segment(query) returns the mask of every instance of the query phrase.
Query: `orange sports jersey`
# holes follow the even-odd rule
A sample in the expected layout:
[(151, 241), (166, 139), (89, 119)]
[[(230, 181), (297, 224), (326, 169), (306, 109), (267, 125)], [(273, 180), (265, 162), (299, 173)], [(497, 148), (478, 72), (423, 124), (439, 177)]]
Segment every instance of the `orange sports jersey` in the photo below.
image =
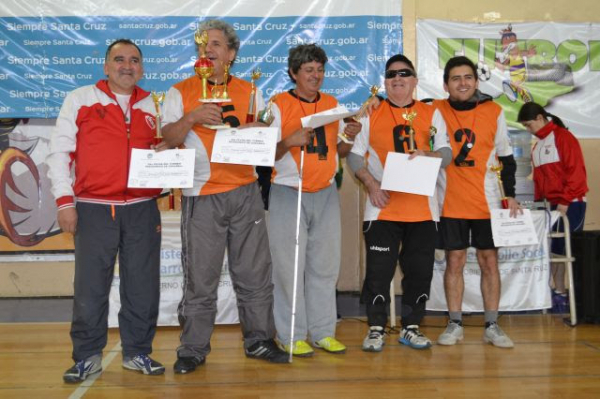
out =
[(447, 100), (436, 100), (433, 104), (442, 114), (447, 126), (452, 152), (453, 160), (447, 167), (445, 171), (445, 181), (442, 188), (442, 217), (465, 219), (490, 219), (490, 208), (500, 208), (500, 196), (497, 180), (494, 173), (489, 170), (490, 165), (496, 164), (496, 155), (503, 156), (513, 154), (508, 139), (505, 121), (501, 107), (492, 101), (488, 101), (478, 104), (474, 109), (461, 111), (453, 109)]
[[(305, 148), (302, 192), (316, 192), (329, 186), (332, 182), (338, 167), (337, 142), (339, 122), (335, 122), (315, 130), (314, 146), (326, 147), (325, 159), (320, 159), (318, 152), (311, 152), (310, 148)], [(281, 117), (281, 141), (301, 128), (300, 118), (334, 108), (338, 105), (336, 98), (320, 92), (316, 101), (312, 103), (300, 100), (296, 95), (288, 92), (277, 95), (274, 101), (279, 110)], [(298, 178), (300, 163), (300, 147), (292, 147), (280, 160), (276, 161), (273, 182), (279, 184), (296, 187), (298, 186)], [(318, 147), (313, 151), (319, 151)]]
[[(252, 183), (256, 178), (253, 166), (216, 163), (210, 162), (216, 131), (205, 127), (199, 124), (195, 124), (192, 129), (201, 141), (185, 139), (185, 148), (196, 148), (196, 160), (194, 179), (194, 187), (199, 187), (199, 192), (194, 195), (207, 195), (230, 191), (238, 187)], [(222, 103), (224, 121), (235, 127), (245, 122), (248, 110), (251, 87), (250, 83), (232, 76), (228, 84), (227, 88), (231, 102)], [(182, 98), (184, 115), (198, 106), (202, 88), (200, 80), (196, 75), (174, 85), (174, 88), (180, 92)], [(198, 159), (199, 155), (208, 159), (202, 159), (199, 165)], [(209, 83), (208, 87), (209, 91), (213, 88)]]
[[(416, 116), (413, 122), (413, 128), (415, 132), (415, 148), (429, 151), (430, 131), (435, 110), (432, 106), (417, 101), (410, 107), (397, 107), (386, 100), (372, 114), (369, 119), (369, 150), (372, 154), (368, 159), (370, 172), (375, 168), (382, 170), (372, 174), (382, 175), (388, 152), (395, 152), (408, 153), (409, 146), (408, 123), (403, 117), (404, 113), (416, 112)], [(427, 196), (389, 191), (390, 200), (387, 206), (379, 211), (377, 220), (413, 222), (432, 220), (432, 214)]]

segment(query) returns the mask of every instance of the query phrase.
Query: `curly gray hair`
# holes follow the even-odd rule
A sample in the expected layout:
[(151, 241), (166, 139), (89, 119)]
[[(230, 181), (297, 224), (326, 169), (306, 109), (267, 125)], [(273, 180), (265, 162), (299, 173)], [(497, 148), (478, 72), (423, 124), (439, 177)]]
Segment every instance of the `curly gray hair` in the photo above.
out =
[(235, 50), (236, 56), (240, 46), (240, 41), (235, 31), (231, 25), (224, 21), (220, 20), (213, 19), (204, 21), (199, 25), (197, 31), (200, 32), (213, 29), (220, 30), (224, 33), (229, 48)]

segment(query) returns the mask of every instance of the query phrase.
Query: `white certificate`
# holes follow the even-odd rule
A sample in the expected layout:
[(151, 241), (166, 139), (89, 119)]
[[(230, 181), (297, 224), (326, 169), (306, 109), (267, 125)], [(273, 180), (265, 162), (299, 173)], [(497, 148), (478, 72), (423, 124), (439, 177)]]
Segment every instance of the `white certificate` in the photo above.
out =
[(189, 188), (193, 186), (193, 179), (195, 159), (195, 149), (174, 149), (157, 152), (153, 150), (134, 149), (132, 149), (128, 182), (128, 187), (133, 188)]
[(356, 114), (356, 112), (352, 112), (347, 110), (345, 106), (339, 105), (335, 108), (331, 109), (301, 118), (301, 122), (303, 127), (317, 128)]
[(437, 158), (424, 156), (417, 156), (410, 160), (407, 154), (392, 152), (388, 152), (384, 169), (381, 188), (386, 190), (409, 193), (428, 196), (434, 195), (438, 173), (441, 163), (441, 158)]
[(514, 218), (509, 216), (510, 210), (504, 209), (491, 209), (491, 222), (494, 244), (496, 247), (516, 246), (529, 245), (538, 245), (538, 238), (533, 223), (531, 213), (529, 209), (523, 209), (523, 214), (518, 214)]
[(235, 129), (225, 129), (217, 131), (216, 133), (212, 151), (211, 162), (220, 163), (265, 166), (273, 166), (274, 164), (277, 141), (278, 128), (272, 127), (251, 127), (253, 128)]

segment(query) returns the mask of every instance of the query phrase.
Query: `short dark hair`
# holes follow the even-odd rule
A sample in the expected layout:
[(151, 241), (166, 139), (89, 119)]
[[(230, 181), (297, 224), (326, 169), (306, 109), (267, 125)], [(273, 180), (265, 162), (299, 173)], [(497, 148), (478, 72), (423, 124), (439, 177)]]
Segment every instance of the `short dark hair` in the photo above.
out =
[(563, 128), (567, 128), (566, 127), (560, 118), (546, 111), (544, 107), (534, 102), (529, 102), (524, 104), (523, 105), (518, 114), (517, 121), (520, 123), (531, 121), (536, 119), (538, 115), (542, 115), (546, 119), (550, 118), (557, 125)]
[(404, 63), (409, 66), (410, 69), (414, 72), (416, 72), (413, 64), (412, 61), (402, 54), (397, 54), (388, 59), (385, 66), (385, 68), (386, 72), (392, 64), (396, 62), (400, 62)]
[(302, 45), (299, 45), (290, 49), (288, 59), (288, 74), (293, 83), (297, 83), (290, 72), (297, 73), (302, 65), (306, 63), (313, 62), (321, 63), (324, 67), (328, 60), (328, 57), (323, 49), (315, 44), (306, 44)]
[(133, 46), (137, 49), (139, 53), (141, 58), (143, 58), (142, 52), (141, 50), (132, 40), (124, 38), (121, 38), (116, 40), (108, 46), (105, 56), (105, 61), (109, 60), (110, 51), (111, 51), (113, 47), (119, 44), (124, 44)]
[(468, 58), (464, 56), (457, 56), (450, 59), (445, 65), (443, 79), (445, 84), (447, 84), (449, 80), (450, 71), (454, 68), (461, 66), (467, 66), (471, 68), (474, 76), (475, 80), (478, 80), (477, 68), (473, 62)]

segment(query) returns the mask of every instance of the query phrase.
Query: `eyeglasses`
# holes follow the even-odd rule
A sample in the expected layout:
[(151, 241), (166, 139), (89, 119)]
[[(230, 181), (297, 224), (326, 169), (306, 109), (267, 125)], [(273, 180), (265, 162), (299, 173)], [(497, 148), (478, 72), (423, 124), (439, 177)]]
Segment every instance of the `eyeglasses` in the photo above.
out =
[(415, 74), (412, 70), (408, 69), (400, 69), (398, 70), (387, 70), (385, 73), (385, 79), (392, 79), (397, 76), (404, 77), (416, 76)]

